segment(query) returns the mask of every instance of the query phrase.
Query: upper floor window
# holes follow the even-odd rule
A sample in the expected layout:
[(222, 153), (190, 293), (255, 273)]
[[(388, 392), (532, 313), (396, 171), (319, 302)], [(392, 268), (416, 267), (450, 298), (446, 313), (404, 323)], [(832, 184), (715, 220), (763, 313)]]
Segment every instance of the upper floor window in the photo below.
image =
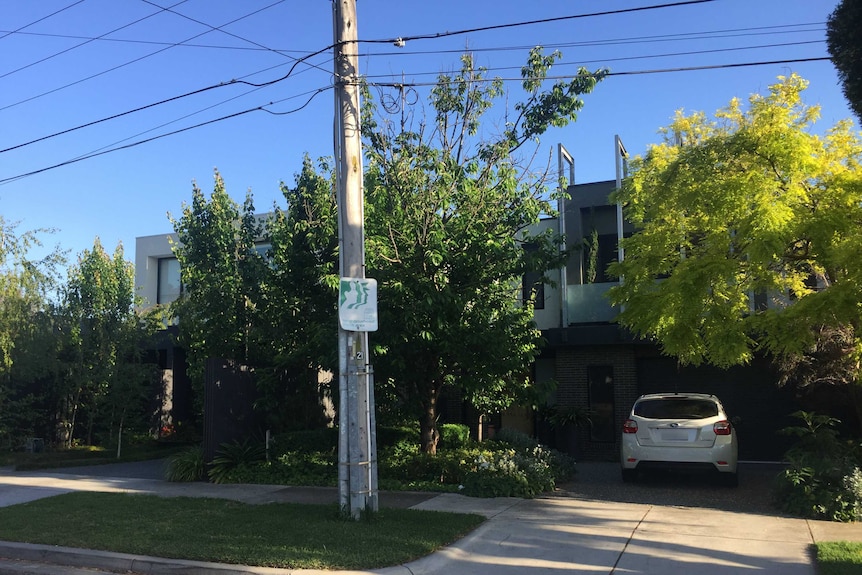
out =
[(179, 262), (176, 257), (168, 257), (158, 259), (158, 281), (157, 298), (156, 303), (161, 304), (165, 304), (170, 303), (178, 299), (182, 292), (182, 287)]
[[(522, 278), (522, 300), (524, 304), (532, 300), (534, 309), (544, 309), (545, 305), (545, 299), (544, 284), (542, 275), (536, 272), (527, 272)], [(521, 247), (527, 252), (534, 252), (538, 249), (534, 243), (528, 242)]]
[(254, 249), (254, 250), (259, 256), (268, 261), (269, 259), (269, 252), (272, 247), (271, 243), (256, 243)]

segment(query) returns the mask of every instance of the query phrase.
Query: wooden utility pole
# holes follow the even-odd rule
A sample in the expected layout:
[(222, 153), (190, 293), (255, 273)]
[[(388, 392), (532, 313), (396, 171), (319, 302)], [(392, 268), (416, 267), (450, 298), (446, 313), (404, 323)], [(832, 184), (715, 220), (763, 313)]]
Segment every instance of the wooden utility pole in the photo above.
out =
[[(338, 190), (339, 253), (341, 278), (365, 278), (363, 173), (360, 125), (360, 109), (356, 15), (356, 0), (333, 0), (335, 47), (335, 153)], [(347, 331), (339, 324), (339, 502), (342, 510), (357, 518), (364, 512), (378, 511), (377, 466), (373, 382), (367, 331)]]

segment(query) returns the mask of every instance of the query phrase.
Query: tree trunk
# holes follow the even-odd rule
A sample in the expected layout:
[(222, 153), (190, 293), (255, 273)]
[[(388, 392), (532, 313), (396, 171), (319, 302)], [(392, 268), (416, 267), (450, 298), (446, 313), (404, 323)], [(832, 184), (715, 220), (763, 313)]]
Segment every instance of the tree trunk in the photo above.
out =
[(438, 393), (433, 388), (429, 390), (429, 395), (422, 404), (423, 409), (420, 419), (420, 434), (421, 450), (432, 455), (436, 455), (437, 446), (439, 438), (439, 432), (437, 428), (437, 420), (438, 416), (437, 409), (437, 401)]

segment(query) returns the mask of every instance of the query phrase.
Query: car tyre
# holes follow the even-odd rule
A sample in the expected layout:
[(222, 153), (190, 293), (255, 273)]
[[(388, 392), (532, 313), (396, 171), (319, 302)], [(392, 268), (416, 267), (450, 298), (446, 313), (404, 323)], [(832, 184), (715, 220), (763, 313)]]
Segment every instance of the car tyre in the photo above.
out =
[(637, 478), (637, 469), (622, 469), (621, 472), (622, 481), (625, 483), (632, 483), (636, 482)]

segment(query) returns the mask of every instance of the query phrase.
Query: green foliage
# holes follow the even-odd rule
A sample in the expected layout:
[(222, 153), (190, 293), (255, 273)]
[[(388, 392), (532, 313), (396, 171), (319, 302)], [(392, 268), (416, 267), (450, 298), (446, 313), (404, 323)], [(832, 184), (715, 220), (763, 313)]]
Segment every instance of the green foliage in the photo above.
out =
[(216, 171), (214, 188), (209, 200), (195, 184), (191, 205), (183, 205), (182, 217), (170, 220), (179, 238), (172, 248), (180, 265), (183, 295), (171, 305), (173, 316), (179, 318), (179, 342), (187, 351), (190, 374), (196, 389), (197, 408), (202, 409), (204, 363), (208, 357), (231, 359), (241, 365), (256, 365), (260, 359), (258, 355), (269, 350), (268, 345), (259, 345), (255, 326), (262, 325), (265, 308), (262, 301), (265, 293), (261, 288), (268, 268), (263, 257), (255, 248), (262, 234), (262, 227), (254, 214), (254, 206), (249, 192), (241, 209), (228, 195), (221, 175)]
[(862, 4), (857, 0), (841, 0), (829, 17), (827, 23), (827, 44), (829, 53), (843, 87), (844, 94), (857, 118), (862, 122)]
[(860, 444), (856, 441), (847, 441), (840, 438), (836, 426), (839, 422), (831, 417), (801, 411), (794, 414), (802, 423), (798, 426), (788, 428), (783, 431), (798, 438), (798, 442), (785, 454), (789, 465), (776, 479), (775, 496), (777, 502), (784, 510), (804, 517), (837, 521), (857, 521), (862, 519), (862, 467)]
[(558, 481), (569, 479), (575, 470), (574, 460), (540, 445), (534, 447), (518, 448), (501, 443), (498, 448), (481, 453), (469, 462), (463, 481), (465, 495), (477, 497), (521, 497), (530, 498), (553, 489)]
[(470, 430), (469, 426), (462, 424), (442, 424), (440, 427), (440, 446), (444, 449), (451, 449), (455, 448), (466, 447), (471, 440), (470, 435)]
[[(862, 142), (848, 121), (840, 122), (820, 137), (812, 132), (820, 110), (803, 104), (802, 94), (808, 83), (793, 74), (770, 86), (769, 95), (751, 95), (746, 111), (736, 99), (717, 113), (714, 122), (701, 113), (685, 116), (680, 112), (665, 131), (665, 141), (630, 163), (631, 174), (613, 200), (623, 203), (626, 217), (638, 230), (622, 242), (626, 259), (610, 265), (610, 272), (625, 280), (608, 292), (613, 303), (624, 307), (617, 320), (635, 334), (657, 341), (665, 352), (687, 365), (706, 362), (722, 367), (748, 362), (756, 351), (780, 357), (799, 356), (814, 347), (824, 327), (850, 331), (852, 344), (842, 355), (857, 358), (862, 286), (862, 261), (858, 256), (862, 242)], [(751, 294), (765, 294), (769, 306), (753, 309)]]
[(172, 482), (193, 482), (203, 480), (206, 476), (206, 469), (203, 450), (200, 446), (192, 446), (172, 456), (168, 459), (168, 463), (165, 474), (165, 480)]
[(226, 483), (231, 475), (247, 470), (266, 459), (266, 449), (262, 442), (247, 439), (243, 441), (237, 441), (222, 444), (210, 464), (208, 471), (208, 476), (213, 483)]
[[(435, 117), (426, 124), (394, 126), (382, 117), (379, 124), (369, 92), (363, 129), (368, 160), (365, 184), (367, 266), (369, 276), (377, 279), (379, 298), (387, 303), (379, 309), (380, 328), (374, 337), (376, 379), (399, 400), (401, 409), (420, 422), (422, 448), (433, 453), (439, 440), (437, 402), (444, 388), (453, 387), (482, 412), (495, 413), (517, 401), (531, 402), (532, 392), (528, 369), (542, 342), (530, 305), (521, 305), (520, 280), (527, 271), (541, 274), (560, 265), (559, 239), (550, 232), (532, 237), (526, 231), (541, 215), (554, 212), (547, 195), (548, 169), (537, 172), (514, 155), (519, 148), (551, 128), (573, 121), (582, 105), (581, 95), (589, 93), (604, 73), (589, 74), (582, 70), (575, 79), (543, 89), (544, 80), (559, 54), (545, 56), (540, 48), (532, 50), (523, 71), (524, 100), (514, 105), (515, 115), (506, 117), (505, 131), (494, 138), (479, 129), (494, 104), (509, 94), (467, 55), (458, 74), (441, 75), (429, 98)], [(522, 249), (528, 241), (536, 250)]]
[[(362, 118), (368, 165), (365, 180), (365, 240), (367, 276), (377, 278), (381, 305), (373, 359), (384, 419), (393, 422), (406, 415), (420, 423), (422, 448), (433, 453), (439, 440), (437, 402), (444, 387), (455, 387), (482, 412), (494, 413), (517, 401), (533, 402), (529, 368), (542, 342), (529, 305), (522, 305), (518, 285), (526, 272), (542, 274), (561, 265), (560, 240), (552, 230), (533, 236), (524, 231), (552, 210), (547, 188), (549, 168), (537, 170), (513, 154), (548, 129), (574, 121), (586, 95), (605, 74), (580, 71), (575, 78), (546, 85), (548, 72), (560, 54), (545, 55), (536, 47), (522, 71), (524, 98), (505, 119), (504, 133), (488, 139), (481, 127), (491, 106), (504, 98), (501, 79), (491, 79), (465, 55), (459, 73), (440, 76), (430, 95), (433, 121), (394, 129), (366, 97)], [(255, 225), (250, 194), (242, 210), (229, 198), (219, 174), (210, 200), (195, 186), (192, 202), (173, 223), (180, 240), (174, 248), (181, 267), (185, 294), (174, 307), (196, 382), (200, 380), (205, 357), (223, 357), (256, 367), (262, 396), (257, 406), (268, 414), (271, 429), (322, 426), (320, 402), (333, 391), (317, 378), (322, 371), (335, 371), (336, 292), (338, 283), (338, 250), (335, 178), (331, 164), (306, 160), (293, 188), (282, 186), (288, 208), (276, 212), (263, 230)], [(266, 262), (252, 248), (260, 236), (271, 244)], [(536, 249), (522, 249), (527, 241)]]
[(496, 443), (502, 443), (521, 450), (531, 449), (540, 445), (536, 439), (529, 435), (513, 428), (504, 427), (496, 431), (493, 440)]
[(334, 340), (337, 330), (338, 240), (334, 177), (326, 160), (319, 160), (316, 167), (306, 155), (300, 174), (296, 175), (294, 187), (280, 186), (287, 205), (285, 210), (277, 210), (267, 222), (265, 229), (271, 243), (267, 281), (260, 287), (266, 294), (266, 313), (259, 318), (262, 337), (272, 354), (272, 364), (261, 366), (259, 386), (263, 396), (259, 403), (270, 415), (271, 427), (278, 430), (315, 427), (330, 423), (323, 420), (320, 404), (324, 396), (332, 393), (329, 382), (321, 384), (318, 379), (320, 372), (337, 372), (336, 346)]
[[(416, 431), (405, 428), (384, 428), (378, 450), (379, 487), (383, 489), (458, 492), (480, 497), (499, 496), (531, 497), (553, 488), (558, 482), (568, 480), (575, 473), (575, 463), (571, 457), (539, 445), (529, 436), (513, 430), (501, 430), (495, 440), (480, 444), (465, 440), (460, 426), (452, 426), (463, 445), (443, 447), (434, 455), (422, 451)], [(209, 473), (213, 481), (228, 483), (253, 483), (334, 486), (337, 478), (335, 441), (336, 435), (316, 431), (281, 434), (271, 445), (270, 461), (263, 462), (260, 453), (250, 454), (247, 443), (224, 446)], [(214, 477), (212, 470), (218, 468), (218, 478)]]
[(338, 428), (323, 428), (321, 429), (291, 431), (277, 434), (271, 442), (270, 452), (276, 456), (289, 452), (311, 453), (315, 452), (328, 453), (333, 453), (337, 450), (338, 440)]
[(378, 426), (376, 435), (378, 447), (383, 448), (400, 444), (419, 444), (420, 438), (416, 426), (399, 425), (397, 426)]
[(17, 223), (9, 223), (0, 215), (0, 334), (0, 448), (9, 449), (18, 448), (27, 436), (42, 436), (50, 426), (50, 409), (46, 404), (47, 388), (57, 368), (57, 346), (54, 332), (53, 309), (49, 295), (57, 285), (60, 266), (65, 263), (65, 254), (56, 248), (39, 261), (30, 254), (33, 249), (44, 246), (42, 238), (53, 230), (36, 230), (21, 232)]
[(556, 405), (547, 407), (543, 410), (546, 418), (551, 425), (556, 428), (562, 428), (568, 426), (582, 426), (587, 425), (591, 422), (592, 412), (590, 409), (579, 406), (569, 406)]
[(126, 430), (147, 429), (146, 412), (150, 389), (155, 380), (155, 368), (144, 360), (144, 349), (158, 325), (154, 316), (138, 314), (135, 310), (134, 279), (133, 266), (125, 260), (122, 245), (118, 245), (113, 255), (109, 255), (96, 237), (92, 250), (85, 250), (69, 270), (56, 323), (56, 330), (59, 336), (59, 370), (64, 376), (53, 389), (53, 409), (59, 416), (58, 428), (65, 431), (56, 440), (69, 448), (79, 425), (85, 444), (106, 443)]

